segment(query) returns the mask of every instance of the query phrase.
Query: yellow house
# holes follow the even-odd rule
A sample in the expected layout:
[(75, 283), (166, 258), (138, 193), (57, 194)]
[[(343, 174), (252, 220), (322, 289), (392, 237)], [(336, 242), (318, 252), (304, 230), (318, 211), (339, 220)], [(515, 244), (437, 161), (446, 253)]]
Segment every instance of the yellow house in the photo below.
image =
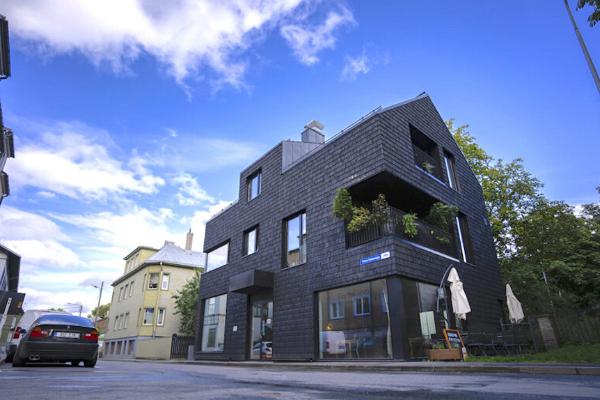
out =
[(175, 302), (172, 297), (196, 273), (203, 272), (204, 253), (191, 251), (191, 234), (189, 232), (185, 250), (167, 241), (161, 249), (139, 246), (125, 257), (124, 274), (112, 283), (113, 292), (104, 346), (104, 357), (108, 359), (125, 358), (169, 359), (172, 335), (177, 334), (180, 321), (179, 315), (175, 315)]

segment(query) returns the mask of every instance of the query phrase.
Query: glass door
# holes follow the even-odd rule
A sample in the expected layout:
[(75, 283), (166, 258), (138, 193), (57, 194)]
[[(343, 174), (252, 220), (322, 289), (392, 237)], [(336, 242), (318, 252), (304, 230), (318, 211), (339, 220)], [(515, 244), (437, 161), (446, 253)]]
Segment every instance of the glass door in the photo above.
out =
[(255, 360), (271, 360), (273, 352), (273, 336), (272, 332), (273, 314), (273, 302), (271, 297), (252, 297), (252, 303), (251, 328), (250, 359)]

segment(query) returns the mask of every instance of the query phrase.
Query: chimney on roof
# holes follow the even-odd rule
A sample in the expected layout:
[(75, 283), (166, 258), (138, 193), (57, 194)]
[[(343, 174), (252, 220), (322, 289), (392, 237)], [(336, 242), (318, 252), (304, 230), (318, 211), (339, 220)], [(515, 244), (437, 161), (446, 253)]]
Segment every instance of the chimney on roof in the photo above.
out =
[(193, 234), (191, 231), (191, 227), (186, 235), (186, 239), (185, 250), (191, 251), (192, 250)]
[(302, 142), (309, 143), (314, 143), (321, 144), (325, 142), (325, 136), (323, 133), (324, 125), (318, 121), (312, 120), (304, 126), (304, 130), (301, 135), (302, 139)]

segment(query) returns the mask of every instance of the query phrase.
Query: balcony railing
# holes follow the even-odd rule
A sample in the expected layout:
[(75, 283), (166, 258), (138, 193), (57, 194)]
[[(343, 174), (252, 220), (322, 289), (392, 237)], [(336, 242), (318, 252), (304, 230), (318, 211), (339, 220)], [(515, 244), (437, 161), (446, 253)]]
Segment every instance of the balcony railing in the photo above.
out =
[(404, 227), (403, 218), (407, 213), (393, 207), (389, 207), (387, 217), (383, 223), (379, 224), (372, 224), (358, 231), (354, 232), (346, 231), (346, 244), (348, 248), (357, 246), (387, 236), (394, 235), (428, 248), (448, 255), (453, 257), (457, 256), (456, 244), (453, 236), (450, 231), (446, 231), (437, 226), (429, 224), (424, 221), (419, 219), (415, 221), (417, 233), (414, 237), (410, 237), (404, 233)]
[[(413, 144), (413, 151), (415, 160), (415, 164), (424, 170), (428, 172), (436, 177), (441, 180), (442, 178), (442, 172), (441, 167), (437, 159), (426, 152), (417, 146)], [(431, 169), (430, 171), (425, 168), (425, 164), (431, 165)]]

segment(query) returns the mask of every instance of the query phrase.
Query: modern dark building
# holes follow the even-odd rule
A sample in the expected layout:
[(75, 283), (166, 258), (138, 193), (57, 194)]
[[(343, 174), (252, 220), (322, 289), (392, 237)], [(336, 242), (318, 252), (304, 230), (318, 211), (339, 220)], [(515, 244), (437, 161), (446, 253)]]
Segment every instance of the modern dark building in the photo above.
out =
[[(239, 200), (207, 222), (204, 247), (208, 259), (199, 290), (198, 321), (195, 356), (199, 359), (244, 360), (414, 359), (423, 357), (428, 341), (441, 337), (443, 326), (456, 326), (444, 289), (437, 291), (444, 273), (451, 264), (458, 270), (473, 309), (462, 328), (477, 331), (495, 332), (499, 325), (503, 293), (500, 273), (480, 185), (428, 95), (423, 94), (411, 100), (371, 112), (326, 142), (319, 122), (313, 121), (306, 126), (299, 141), (286, 140), (278, 144), (240, 174)], [(333, 216), (332, 205), (339, 188), (347, 188), (355, 206), (369, 207), (381, 193), (388, 200), (383, 217), (350, 232), (347, 222)], [(442, 204), (458, 207), (444, 225), (431, 223), (431, 210)], [(418, 216), (409, 233), (407, 213)]]

